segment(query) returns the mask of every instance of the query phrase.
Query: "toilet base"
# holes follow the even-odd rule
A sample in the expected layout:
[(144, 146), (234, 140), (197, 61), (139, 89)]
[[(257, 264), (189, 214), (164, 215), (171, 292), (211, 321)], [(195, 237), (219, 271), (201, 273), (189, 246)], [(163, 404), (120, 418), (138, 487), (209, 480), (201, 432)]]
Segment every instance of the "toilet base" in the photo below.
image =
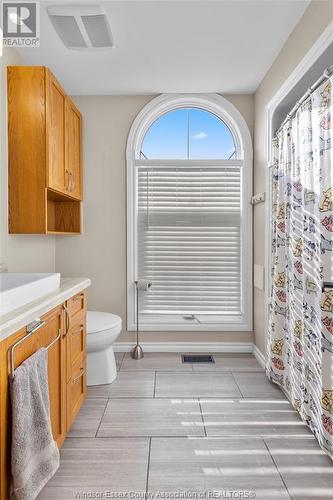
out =
[(87, 385), (89, 386), (109, 384), (113, 382), (117, 376), (116, 362), (112, 345), (106, 349), (94, 352), (88, 352), (87, 359)]

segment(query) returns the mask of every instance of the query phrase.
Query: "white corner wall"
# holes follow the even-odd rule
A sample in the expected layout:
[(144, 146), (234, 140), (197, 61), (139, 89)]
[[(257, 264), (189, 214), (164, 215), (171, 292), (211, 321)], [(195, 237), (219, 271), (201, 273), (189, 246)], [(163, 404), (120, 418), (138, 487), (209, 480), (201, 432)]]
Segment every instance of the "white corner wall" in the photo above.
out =
[(0, 111), (1, 115), (0, 130), (1, 142), (0, 149), (0, 264), (7, 264), (9, 272), (53, 272), (55, 268), (55, 241), (54, 236), (30, 235), (8, 235), (8, 199), (7, 195), (8, 175), (7, 154), (8, 156), (7, 139), (7, 93), (6, 91), (7, 65), (24, 65), (25, 63), (15, 50), (10, 48), (4, 48), (2, 57), (0, 57)]

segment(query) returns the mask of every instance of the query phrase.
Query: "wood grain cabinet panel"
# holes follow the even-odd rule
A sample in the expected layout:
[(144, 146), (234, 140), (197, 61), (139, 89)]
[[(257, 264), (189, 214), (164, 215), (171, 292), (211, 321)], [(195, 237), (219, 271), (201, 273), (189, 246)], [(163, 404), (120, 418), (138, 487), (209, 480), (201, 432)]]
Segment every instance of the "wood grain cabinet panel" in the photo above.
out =
[(64, 336), (64, 325), (63, 321), (64, 315), (64, 311), (62, 307), (53, 311), (42, 319), (47, 323), (40, 329), (39, 338), (39, 347), (46, 346), (52, 342), (60, 332), (60, 337), (58, 341), (49, 348), (48, 352), (48, 377), (50, 404), (50, 410), (53, 436), (59, 447), (63, 444), (66, 434), (66, 344)]
[(67, 195), (69, 179), (66, 170), (66, 158), (65, 145), (66, 123), (65, 117), (66, 111), (66, 95), (52, 74), (46, 70), (46, 93), (47, 97), (46, 101), (47, 153), (47, 183), (48, 187)]
[(67, 380), (71, 379), (72, 373), (72, 368), (80, 357), (85, 356), (86, 348), (86, 334), (85, 319), (85, 315), (81, 314), (78, 319), (80, 320), (73, 325), (72, 325), (68, 331), (67, 336)]
[(66, 172), (68, 172), (69, 179), (68, 183), (70, 195), (77, 199), (82, 199), (82, 169), (81, 165), (82, 161), (81, 156), (81, 114), (70, 99), (67, 99), (66, 112), (66, 124), (67, 128), (66, 139), (66, 155), (67, 165)]
[(69, 314), (71, 324), (75, 321), (75, 315), (80, 312), (85, 311), (87, 308), (87, 296), (86, 292), (82, 292), (78, 294), (77, 294), (67, 301), (66, 304)]
[(67, 384), (67, 430), (68, 432), (86, 397), (86, 356), (80, 356), (72, 367), (72, 374)]
[(67, 336), (67, 431), (69, 430), (86, 396), (86, 324), (87, 302), (87, 293), (84, 291), (72, 297), (66, 302), (65, 307), (67, 315), (67, 325), (68, 331)]
[(7, 75), (8, 79), (7, 91), (8, 105), (8, 159), (9, 233), (46, 233), (46, 227), (45, 182), (46, 134), (45, 107), (45, 69), (40, 67), (8, 67)]
[(7, 77), (8, 99), (8, 151), (9, 173), (9, 233), (46, 234), (78, 234), (81, 230), (82, 170), (82, 118), (79, 111), (48, 68), (35, 66), (10, 66), (8, 70)]

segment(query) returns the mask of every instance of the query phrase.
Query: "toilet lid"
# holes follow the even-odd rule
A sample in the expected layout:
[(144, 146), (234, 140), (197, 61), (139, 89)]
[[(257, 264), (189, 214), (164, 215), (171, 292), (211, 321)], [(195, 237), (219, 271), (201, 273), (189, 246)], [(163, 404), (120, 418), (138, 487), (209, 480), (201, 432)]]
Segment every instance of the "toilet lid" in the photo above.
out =
[(114, 314), (110, 313), (95, 311), (87, 311), (87, 334), (91, 334), (96, 333), (116, 327), (121, 325), (122, 321), (120, 317)]

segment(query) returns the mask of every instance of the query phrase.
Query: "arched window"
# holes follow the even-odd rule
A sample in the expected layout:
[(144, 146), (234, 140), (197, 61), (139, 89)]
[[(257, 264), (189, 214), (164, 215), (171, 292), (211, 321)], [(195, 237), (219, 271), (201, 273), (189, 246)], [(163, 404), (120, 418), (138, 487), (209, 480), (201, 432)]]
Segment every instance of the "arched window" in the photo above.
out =
[(141, 328), (147, 330), (252, 330), (251, 310), (252, 306), (251, 209), (250, 203), (252, 178), (251, 141), (247, 126), (238, 111), (221, 96), (166, 96), (157, 97), (143, 109), (134, 122), (129, 135), (127, 151), (128, 177), (128, 330), (135, 329), (136, 314), (134, 281), (141, 278), (151, 280), (153, 285), (149, 292), (141, 294), (139, 305)]
[(141, 158), (152, 159), (230, 159), (235, 158), (236, 148), (233, 136), (227, 125), (218, 117), (211, 112), (195, 107), (189, 108), (181, 108), (172, 110), (164, 114), (153, 123), (145, 134), (140, 154)]

